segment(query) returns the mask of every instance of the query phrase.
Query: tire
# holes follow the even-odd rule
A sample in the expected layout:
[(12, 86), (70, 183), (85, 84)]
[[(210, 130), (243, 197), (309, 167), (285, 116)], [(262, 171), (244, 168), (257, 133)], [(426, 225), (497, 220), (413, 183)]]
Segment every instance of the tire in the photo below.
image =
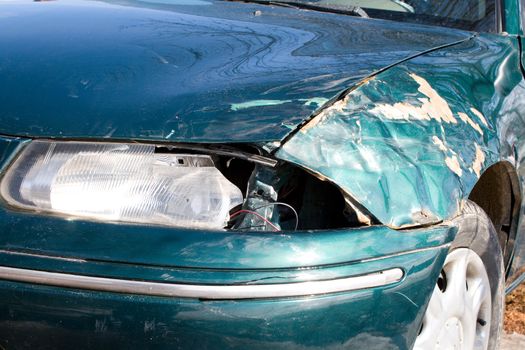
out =
[(498, 349), (502, 332), (504, 307), (504, 276), (503, 257), (497, 234), (491, 221), (482, 209), (473, 202), (467, 201), (461, 214), (452, 221), (458, 226), (458, 233), (451, 246), (439, 278), (424, 315), (420, 333), (416, 339), (414, 349), (452, 348), (465, 349)]

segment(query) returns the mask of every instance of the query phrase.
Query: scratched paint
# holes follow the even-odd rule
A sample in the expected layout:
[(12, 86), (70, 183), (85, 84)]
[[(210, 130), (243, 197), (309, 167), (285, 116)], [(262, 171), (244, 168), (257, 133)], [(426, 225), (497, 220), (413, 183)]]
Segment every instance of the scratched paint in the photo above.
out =
[(433, 119), (439, 122), (443, 122), (456, 124), (457, 122), (448, 104), (431, 86), (425, 79), (411, 72), (409, 76), (416, 81), (419, 85), (418, 91), (425, 97), (419, 97), (418, 100), (422, 103), (419, 106), (404, 102), (397, 102), (393, 105), (385, 104), (380, 104), (371, 111), (372, 114), (379, 114), (385, 118), (392, 119), (419, 120), (429, 120)]
[(233, 111), (237, 111), (256, 107), (269, 106), (274, 106), (292, 102), (292, 100), (252, 100), (254, 101), (250, 101), (239, 103), (232, 103), (230, 109)]
[(483, 132), (479, 125), (475, 122), (466, 114), (462, 112), (458, 112), (458, 115), (462, 121), (466, 123), (482, 135), (483, 135)]
[(522, 79), (519, 68), (518, 46), (512, 38), (489, 36), (480, 36), (466, 42), (424, 55), (396, 66), (369, 78), (358, 84), (336, 103), (323, 109), (283, 144), (276, 153), (278, 157), (300, 165), (317, 175), (326, 178), (339, 186), (349, 198), (362, 205), (381, 222), (394, 228), (433, 223), (454, 217), (461, 209), (461, 202), (468, 198), (471, 189), (487, 167), (511, 156), (513, 151), (502, 148), (497, 140), (499, 130), (505, 126), (500, 124), (500, 107), (510, 100), (509, 91), (518, 92), (525, 98), (525, 90), (514, 89)]
[(476, 108), (472, 107), (471, 106), (470, 110), (483, 124), (486, 127), (488, 127), (488, 123), (487, 121), (481, 112), (479, 112)]
[(444, 153), (445, 157), (445, 163), (448, 168), (460, 177), (462, 174), (462, 170), (459, 163), (457, 155), (453, 150), (446, 147), (443, 141), (436, 136), (432, 136), (432, 142)]
[(481, 147), (477, 144), (475, 144), (476, 149), (475, 158), (473, 162), (471, 167), (472, 171), (476, 174), (478, 178), (480, 177), (481, 173), (485, 160), (485, 155)]
[[(231, 111), (238, 111), (253, 108), (268, 106), (276, 106), (294, 102), (294, 100), (254, 100), (250, 101), (246, 101), (241, 103), (232, 103), (230, 107)], [(320, 107), (329, 100), (327, 98), (319, 97), (315, 97), (308, 99), (299, 99), (296, 101), (302, 102), (304, 106), (311, 106)]]

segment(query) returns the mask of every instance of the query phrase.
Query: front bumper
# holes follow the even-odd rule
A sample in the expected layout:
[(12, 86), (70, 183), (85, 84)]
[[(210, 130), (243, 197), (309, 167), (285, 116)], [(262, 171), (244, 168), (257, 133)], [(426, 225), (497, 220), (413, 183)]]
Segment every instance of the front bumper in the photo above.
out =
[(6, 348), (104, 348), (112, 346), (123, 348), (175, 347), (180, 348), (316, 348), (364, 347), (376, 349), (408, 349), (413, 343), (427, 302), (447, 251), (446, 246), (389, 258), (356, 264), (348, 270), (372, 270), (387, 266), (403, 266), (408, 272), (402, 281), (386, 286), (346, 292), (306, 297), (241, 300), (202, 300), (191, 298), (161, 297), (132, 294), (113, 293), (4, 281), (0, 281), (0, 333), (1, 345)]
[[(343, 230), (285, 233), (259, 233), (207, 232), (168, 228), (71, 220), (34, 213), (14, 211), (0, 205), (0, 345), (6, 348), (83, 348), (103, 347), (142, 348), (152, 347), (207, 348), (331, 348), (365, 346), (369, 348), (411, 348), (427, 304), (456, 228), (443, 225), (417, 230), (395, 231), (382, 226)], [(394, 270), (393, 278), (374, 284), (354, 284), (367, 276), (376, 276), (382, 271), (382, 278)], [(15, 148), (17, 141), (3, 142), (4, 163)], [(336, 280), (339, 288), (328, 290), (317, 287), (329, 285)], [(177, 293), (157, 293), (159, 289), (179, 289)], [(224, 294), (212, 294), (214, 290), (229, 290)], [(119, 289), (123, 282), (127, 283), (126, 289)]]

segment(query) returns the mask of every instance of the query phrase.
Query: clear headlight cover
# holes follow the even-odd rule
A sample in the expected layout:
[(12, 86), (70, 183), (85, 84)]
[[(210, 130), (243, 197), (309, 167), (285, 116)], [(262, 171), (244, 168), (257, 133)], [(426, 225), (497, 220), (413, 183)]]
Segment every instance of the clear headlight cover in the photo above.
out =
[(183, 227), (194, 227), (219, 229), (225, 226), (229, 218), (229, 210), (243, 202), (242, 192), (224, 177), (208, 155), (172, 154), (156, 154), (154, 145), (131, 144), (74, 142), (33, 141), (25, 148), (20, 156), (8, 170), (2, 181), (0, 189), (2, 195), (9, 204), (23, 208), (105, 220), (158, 224)]

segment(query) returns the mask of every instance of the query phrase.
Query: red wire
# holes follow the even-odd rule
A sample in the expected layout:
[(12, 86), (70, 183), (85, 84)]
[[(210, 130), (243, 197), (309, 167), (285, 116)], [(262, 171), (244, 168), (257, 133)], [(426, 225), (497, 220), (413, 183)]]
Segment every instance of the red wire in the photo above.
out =
[(230, 215), (230, 220), (231, 219), (237, 216), (242, 213), (246, 213), (254, 215), (261, 219), (266, 223), (270, 225), (275, 231), (280, 231), (280, 229), (267, 219), (258, 213), (253, 211), (241, 209), (241, 210), (238, 211)]

